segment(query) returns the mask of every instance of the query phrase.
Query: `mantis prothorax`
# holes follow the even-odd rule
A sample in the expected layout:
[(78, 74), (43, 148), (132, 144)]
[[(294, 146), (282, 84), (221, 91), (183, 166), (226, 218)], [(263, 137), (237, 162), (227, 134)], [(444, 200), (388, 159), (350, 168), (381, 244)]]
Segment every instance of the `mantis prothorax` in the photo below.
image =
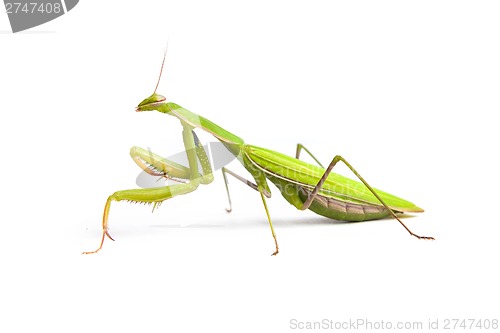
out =
[[(188, 167), (181, 165), (138, 147), (133, 147), (130, 153), (135, 162), (145, 171), (154, 176), (161, 176), (178, 180), (179, 184), (154, 188), (143, 188), (118, 191), (109, 196), (105, 205), (102, 224), (102, 238), (99, 246), (95, 251), (83, 253), (95, 253), (101, 250), (106, 236), (113, 239), (108, 232), (108, 218), (111, 202), (116, 201), (125, 201), (153, 204), (155, 208), (165, 200), (194, 191), (201, 185), (210, 184), (213, 180), (213, 172), (208, 158), (193, 129), (201, 129), (214, 136), (238, 159), (255, 181), (250, 181), (222, 167), (229, 202), (228, 212), (232, 209), (226, 175), (230, 175), (243, 182), (260, 194), (276, 248), (272, 255), (276, 255), (279, 250), (276, 236), (265, 198), (271, 198), (271, 192), (267, 180), (271, 181), (279, 190), (285, 199), (299, 210), (309, 209), (320, 215), (341, 221), (359, 221), (374, 220), (392, 216), (412, 235), (420, 239), (435, 239), (431, 237), (420, 236), (412, 232), (397, 215), (409, 212), (424, 212), (421, 208), (410, 202), (380, 190), (372, 188), (350, 164), (342, 156), (336, 155), (326, 168), (302, 145), (298, 143), (295, 158), (278, 152), (244, 143), (242, 139), (203, 117), (191, 112), (175, 103), (167, 102), (165, 97), (156, 93), (161, 76), (160, 70), (160, 77), (152, 95), (142, 101), (136, 108), (136, 112), (155, 111), (177, 118), (183, 127), (183, 141), (188, 160)], [(338, 162), (343, 162), (361, 182), (355, 181), (331, 171)], [(315, 166), (299, 159), (300, 153), (303, 148), (320, 166)], [(201, 166), (201, 174), (198, 166), (198, 161)], [(163, 70), (165, 56), (162, 65)]]

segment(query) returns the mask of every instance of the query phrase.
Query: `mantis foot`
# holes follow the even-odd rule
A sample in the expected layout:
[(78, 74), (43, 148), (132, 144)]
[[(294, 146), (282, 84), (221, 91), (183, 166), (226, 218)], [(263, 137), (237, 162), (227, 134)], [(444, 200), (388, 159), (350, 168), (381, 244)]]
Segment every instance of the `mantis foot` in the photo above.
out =
[(272, 256), (276, 256), (279, 252), (279, 250), (277, 240), (275, 235), (273, 235), (275, 242), (276, 247), (276, 251), (272, 254)]
[(107, 230), (104, 230), (103, 233), (101, 242), (99, 248), (93, 251), (83, 252), (81, 253), (84, 254), (92, 254), (96, 253), (101, 250), (106, 236), (112, 240), (113, 241), (115, 240), (112, 238)]
[(435, 238), (433, 237), (425, 236), (421, 236), (411, 233), (412, 236), (414, 236), (419, 239), (430, 240), (435, 240)]

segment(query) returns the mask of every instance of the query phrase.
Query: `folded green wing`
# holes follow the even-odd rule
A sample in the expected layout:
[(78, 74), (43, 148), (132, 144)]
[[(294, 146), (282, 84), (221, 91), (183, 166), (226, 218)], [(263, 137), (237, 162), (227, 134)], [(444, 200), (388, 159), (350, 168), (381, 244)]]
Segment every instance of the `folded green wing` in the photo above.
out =
[[(278, 177), (284, 178), (291, 182), (302, 184), (304, 186), (314, 187), (323, 175), (325, 171), (325, 169), (294, 158), (275, 151), (249, 145), (245, 145), (245, 151), (248, 157), (259, 167), (266, 172)], [(332, 197), (340, 200), (354, 202), (361, 202), (381, 206), (382, 205), (363, 183), (351, 179), (332, 172), (330, 173), (319, 194)], [(391, 209), (401, 212), (423, 212), (423, 209), (410, 202), (380, 190), (374, 189), (381, 198)]]

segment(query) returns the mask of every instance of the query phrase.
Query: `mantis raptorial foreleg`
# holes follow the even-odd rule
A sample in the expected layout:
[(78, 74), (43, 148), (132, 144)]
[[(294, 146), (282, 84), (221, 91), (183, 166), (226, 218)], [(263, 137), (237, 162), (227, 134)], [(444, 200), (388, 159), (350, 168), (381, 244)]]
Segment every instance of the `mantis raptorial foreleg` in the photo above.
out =
[(298, 142), (296, 150), (296, 154), (295, 158), (298, 159), (299, 159), (301, 150), (303, 149), (304, 150), (313, 158), (320, 167), (324, 168), (324, 166), (319, 161), (306, 147), (299, 143)]
[(433, 237), (424, 236), (420, 236), (412, 232), (397, 216), (392, 209), (388, 207), (388, 206), (373, 189), (361, 176), (344, 158), (337, 154), (333, 159), (312, 192), (311, 192), (301, 208), (301, 210), (308, 209), (317, 195), (319, 191), (328, 177), (334, 166), (340, 161), (342, 161), (356, 176), (369, 190), (377, 199), (389, 212), (411, 235), (416, 237), (420, 239), (425, 239), (434, 240)]
[[(154, 176), (163, 176), (169, 178), (180, 179), (188, 181), (187, 183), (173, 185), (155, 188), (138, 189), (134, 189), (118, 191), (109, 196), (104, 209), (102, 227), (103, 231), (100, 245), (95, 251), (85, 252), (83, 254), (89, 254), (98, 252), (102, 247), (106, 236), (113, 240), (108, 231), (108, 218), (110, 207), (112, 201), (127, 201), (137, 203), (154, 204), (153, 210), (164, 201), (178, 195), (186, 194), (196, 190), (199, 184), (207, 184), (213, 182), (213, 175), (209, 160), (192, 127), (184, 123), (183, 137), (189, 164), (189, 168), (163, 158), (151, 152), (138, 147), (131, 148), (131, 155), (135, 162), (145, 171)], [(200, 175), (198, 171), (198, 160), (199, 160), (204, 174)]]
[(200, 184), (208, 184), (212, 182), (214, 178), (213, 173), (208, 156), (207, 156), (202, 144), (194, 131), (191, 131), (194, 140), (195, 146), (195, 152), (200, 163), (202, 168), (203, 174), (200, 178)]
[(175, 196), (189, 193), (195, 190), (199, 184), (198, 180), (187, 183), (156, 188), (140, 189), (135, 189), (118, 191), (108, 197), (104, 210), (102, 226), (103, 232), (100, 246), (95, 251), (85, 252), (83, 254), (88, 254), (98, 252), (102, 247), (106, 235), (112, 240), (115, 240), (108, 234), (108, 217), (110, 206), (112, 201), (123, 201), (123, 200), (136, 203), (143, 203), (154, 204), (156, 208), (159, 205), (165, 200), (169, 199)]

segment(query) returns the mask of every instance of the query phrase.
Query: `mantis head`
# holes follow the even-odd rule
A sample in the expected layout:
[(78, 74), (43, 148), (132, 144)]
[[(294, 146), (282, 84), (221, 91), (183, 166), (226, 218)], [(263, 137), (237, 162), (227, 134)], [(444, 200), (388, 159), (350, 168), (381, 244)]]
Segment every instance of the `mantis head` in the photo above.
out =
[(157, 110), (157, 111), (165, 113), (169, 111), (168, 107), (167, 106), (166, 99), (165, 97), (154, 92), (151, 96), (143, 100), (136, 108), (136, 112), (149, 111)]
[(165, 97), (156, 93), (162, 74), (166, 56), (166, 49), (165, 51), (158, 80), (154, 91), (152, 95), (141, 102), (136, 108), (136, 112), (148, 111), (152, 111), (156, 110), (163, 113), (168, 113), (170, 110), (167, 104)]

